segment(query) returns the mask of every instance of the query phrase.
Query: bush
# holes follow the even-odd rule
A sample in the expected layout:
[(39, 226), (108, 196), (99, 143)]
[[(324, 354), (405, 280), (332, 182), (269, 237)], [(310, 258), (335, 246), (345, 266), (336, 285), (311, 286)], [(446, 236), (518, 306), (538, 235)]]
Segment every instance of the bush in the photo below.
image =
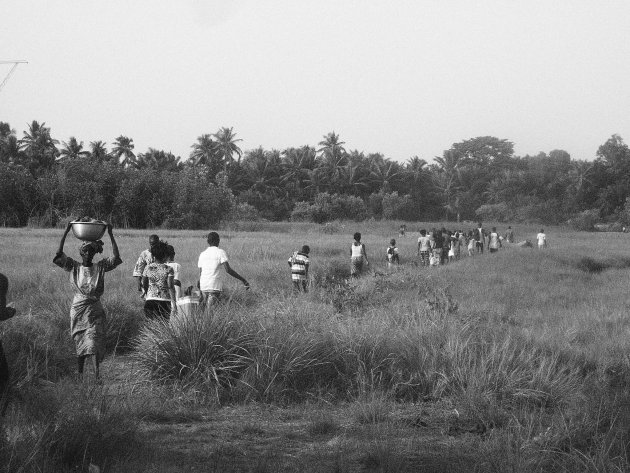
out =
[(134, 357), (151, 378), (164, 381), (173, 381), (180, 380), (193, 384), (205, 385), (216, 389), (218, 385), (229, 386), (240, 374), (250, 362), (253, 337), (246, 327), (223, 307), (217, 307), (204, 313), (201, 309), (189, 316), (180, 315), (167, 322), (157, 320), (148, 322), (143, 329), (135, 346), (136, 350)]
[(305, 202), (297, 202), (291, 214), (291, 220), (298, 222), (311, 221), (317, 223), (325, 223), (334, 220), (345, 219), (357, 221), (363, 221), (368, 216), (367, 208), (363, 200), (357, 197), (353, 196), (335, 194), (319, 193), (315, 198), (312, 204)]
[(503, 202), (496, 204), (489, 204), (483, 205), (476, 210), (475, 213), (478, 218), (484, 221), (489, 221), (506, 222), (511, 220), (512, 214), (507, 204)]
[(407, 195), (400, 196), (397, 191), (392, 193), (383, 194), (382, 203), (382, 217), (385, 219), (405, 219), (411, 214), (414, 206), (411, 196)]
[(599, 220), (599, 211), (596, 209), (592, 209), (590, 210), (586, 210), (578, 214), (567, 221), (567, 222), (573, 229), (581, 231), (592, 231), (595, 229), (595, 225)]
[(258, 221), (262, 219), (259, 212), (254, 206), (247, 203), (239, 203), (233, 207), (229, 213), (226, 218), (227, 221)]
[(6, 429), (13, 433), (8, 439), (4, 439), (4, 432), (0, 429), (0, 463), (6, 472), (36, 471), (87, 471), (89, 464), (102, 465), (122, 460), (138, 447), (137, 425), (127, 408), (106, 394), (102, 387), (78, 384), (61, 383), (43, 390), (41, 386), (23, 385), (20, 389), (20, 411), (12, 409), (11, 415), (1, 419)]
[(290, 220), (294, 222), (313, 222), (313, 207), (310, 203), (302, 201), (296, 203), (292, 212), (291, 213)]

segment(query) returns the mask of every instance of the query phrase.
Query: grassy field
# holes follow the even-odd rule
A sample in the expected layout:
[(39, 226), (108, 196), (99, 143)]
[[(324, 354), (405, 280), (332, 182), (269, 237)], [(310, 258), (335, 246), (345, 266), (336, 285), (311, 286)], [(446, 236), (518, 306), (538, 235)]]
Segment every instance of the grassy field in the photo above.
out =
[[(629, 235), (618, 233), (577, 233), (559, 228), (546, 228), (550, 248), (543, 251), (513, 246), (437, 268), (422, 268), (415, 261), (417, 231), (435, 224), (412, 224), (405, 238), (398, 238), (396, 222), (357, 224), (235, 224), (219, 232), (233, 268), (252, 283), (250, 292), (231, 277), (227, 283), (228, 302), (212, 312), (168, 324), (146, 324), (131, 272), (137, 255), (147, 246), (148, 231), (115, 230), (124, 264), (106, 276), (105, 306), (108, 313), (108, 350), (103, 385), (77, 382), (68, 325), (71, 290), (66, 274), (51, 264), (62, 231), (31, 229), (0, 229), (1, 270), (10, 278), (10, 295), (20, 315), (0, 326), (1, 337), (14, 375), (13, 401), (1, 428), (0, 463), (8, 471), (86, 471), (91, 463), (106, 471), (343, 471), (628, 471), (630, 360), (628, 356), (630, 259)], [(156, 231), (175, 246), (184, 286), (195, 284), (197, 255), (206, 247), (203, 231)], [(287, 257), (305, 243), (311, 246), (312, 289), (306, 296), (292, 294)], [(361, 231), (372, 263), (365, 277), (347, 283), (349, 249), (354, 231)], [(384, 252), (391, 237), (397, 238), (403, 265), (387, 269)], [(534, 239), (539, 227), (515, 226), (517, 240)], [(77, 254), (78, 242), (69, 236), (66, 253)]]

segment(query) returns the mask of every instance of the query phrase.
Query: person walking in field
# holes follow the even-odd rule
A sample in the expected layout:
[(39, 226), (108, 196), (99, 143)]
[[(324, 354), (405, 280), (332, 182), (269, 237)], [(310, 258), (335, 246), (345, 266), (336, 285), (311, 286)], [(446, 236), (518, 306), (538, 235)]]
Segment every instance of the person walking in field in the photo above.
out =
[(103, 258), (96, 263), (92, 262), (95, 255), (103, 252), (103, 244), (102, 240), (82, 242), (79, 251), (81, 262), (76, 261), (64, 253), (64, 244), (72, 224), (69, 223), (60, 241), (58, 250), (52, 262), (70, 274), (70, 280), (76, 291), (73, 300), (70, 312), (70, 322), (71, 334), (76, 346), (77, 363), (79, 375), (83, 375), (86, 358), (91, 358), (95, 378), (100, 379), (99, 366), (105, 355), (105, 331), (106, 315), (100, 300), (104, 290), (105, 273), (113, 270), (122, 263), (117, 244), (113, 235), (113, 228), (111, 224), (106, 225), (111, 242), (113, 257)]
[(308, 276), (310, 264), (309, 254), (311, 249), (308, 245), (304, 245), (299, 252), (296, 250), (288, 260), (288, 263), (291, 269), (292, 282), (294, 290), (297, 292), (308, 292)]
[(466, 249), (466, 238), (462, 230), (460, 229), (457, 233), (456, 235), (458, 240), (458, 243), (456, 247), (456, 260), (459, 260), (461, 256), (462, 249)]
[(167, 260), (166, 264), (173, 269), (173, 283), (175, 291), (175, 296), (177, 301), (182, 295), (182, 291), (180, 278), (181, 266), (179, 263), (175, 262), (175, 250), (173, 246), (167, 243)]
[(175, 316), (177, 311), (176, 300), (176, 296), (174, 282), (174, 269), (167, 264), (169, 251), (167, 242), (159, 241), (151, 247), (151, 252), (154, 262), (147, 265), (144, 270), (142, 277), (142, 282), (145, 298), (144, 310), (145, 316), (149, 319), (158, 319), (169, 320), (170, 316)]
[(468, 256), (472, 257), (474, 254), (475, 249), (476, 245), (476, 240), (474, 234), (475, 233), (471, 230), (468, 234), (468, 246), (467, 244)]
[[(3, 349), (1, 341), (0, 342), (0, 416), (3, 416), (6, 410), (8, 403), (9, 389), (9, 378), (10, 374), (8, 364)], [(0, 321), (8, 320), (9, 319), (16, 315), (16, 310), (12, 307), (8, 307), (6, 303), (8, 288), (8, 279), (4, 274), (0, 273)]]
[(220, 238), (218, 233), (214, 232), (210, 232), (207, 237), (208, 248), (201, 253), (198, 259), (199, 276), (198, 285), (202, 295), (202, 304), (212, 304), (221, 300), (223, 289), (223, 279), (221, 269), (223, 268), (227, 274), (241, 281), (247, 290), (250, 288), (248, 281), (230, 267), (227, 254), (223, 249), (219, 248)]
[(546, 234), (544, 233), (544, 229), (541, 228), (540, 232), (537, 235), (538, 248), (541, 249), (546, 248), (547, 246)]
[(417, 254), (420, 258), (421, 266), (429, 266), (429, 258), (431, 250), (431, 238), (427, 234), (426, 230), (422, 229), (420, 232), (421, 236), (418, 239), (418, 247)]
[(478, 227), (475, 231), (474, 236), (474, 237), (476, 241), (476, 245), (477, 253), (479, 253), (483, 254), (484, 250), (485, 242), (485, 231), (482, 226), (482, 222), (479, 222)]
[(351, 246), (351, 272), (350, 270), (351, 277), (359, 277), (363, 270), (364, 262), (365, 266), (369, 266), (369, 261), (368, 259), (365, 245), (361, 241), (361, 233), (357, 232), (353, 236), (354, 240)]
[(396, 245), (396, 239), (391, 239), (388, 247), (386, 251), (386, 259), (389, 267), (395, 264), (400, 264), (399, 257), (399, 251)]
[(505, 239), (507, 242), (508, 243), (514, 243), (514, 232), (511, 226), (508, 226), (508, 228), (505, 235)]
[(490, 252), (490, 253), (494, 253), (498, 251), (502, 246), (501, 238), (500, 238), (498, 233), (497, 232), (496, 227), (492, 227), (492, 230), (488, 237), (488, 248)]
[(443, 242), (442, 232), (437, 230), (433, 227), (432, 234), (432, 247), (433, 265), (438, 267), (441, 262), (442, 258), (442, 254), (444, 241)]
[(149, 264), (155, 262), (151, 253), (151, 247), (156, 244), (160, 241), (158, 235), (152, 234), (149, 238), (149, 249), (143, 250), (137, 260), (132, 273), (134, 278), (136, 278), (137, 282), (138, 291), (144, 293), (142, 285), (142, 277), (145, 267)]

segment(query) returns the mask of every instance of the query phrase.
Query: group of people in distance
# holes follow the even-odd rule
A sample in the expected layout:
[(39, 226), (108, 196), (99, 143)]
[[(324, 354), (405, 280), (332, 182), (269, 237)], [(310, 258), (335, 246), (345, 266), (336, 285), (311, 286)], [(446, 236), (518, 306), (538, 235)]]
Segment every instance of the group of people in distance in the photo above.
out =
[[(510, 225), (502, 236), (494, 226), (490, 231), (485, 230), (480, 222), (477, 228), (467, 232), (460, 230), (452, 231), (443, 227), (439, 230), (434, 227), (430, 232), (425, 229), (420, 230), (416, 255), (419, 259), (422, 266), (437, 266), (458, 260), (466, 250), (469, 257), (476, 253), (483, 254), (485, 248), (491, 253), (497, 252), (502, 247), (504, 242), (515, 243), (515, 232)], [(395, 239), (391, 239), (387, 249), (386, 258), (389, 265), (400, 264), (400, 258)], [(542, 228), (537, 236), (538, 247), (543, 248), (547, 246), (547, 238)], [(400, 225), (399, 236), (406, 236), (406, 226)]]

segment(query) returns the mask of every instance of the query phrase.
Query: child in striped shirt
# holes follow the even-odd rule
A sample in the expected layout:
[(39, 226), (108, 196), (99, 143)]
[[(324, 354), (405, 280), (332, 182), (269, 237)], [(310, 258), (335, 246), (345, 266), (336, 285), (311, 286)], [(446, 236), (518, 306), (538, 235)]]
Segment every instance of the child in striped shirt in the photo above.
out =
[(309, 269), (310, 261), (308, 256), (310, 252), (310, 247), (305, 244), (299, 252), (294, 252), (288, 261), (288, 263), (291, 269), (292, 279), (294, 289), (298, 292), (302, 291), (307, 292), (308, 271)]

